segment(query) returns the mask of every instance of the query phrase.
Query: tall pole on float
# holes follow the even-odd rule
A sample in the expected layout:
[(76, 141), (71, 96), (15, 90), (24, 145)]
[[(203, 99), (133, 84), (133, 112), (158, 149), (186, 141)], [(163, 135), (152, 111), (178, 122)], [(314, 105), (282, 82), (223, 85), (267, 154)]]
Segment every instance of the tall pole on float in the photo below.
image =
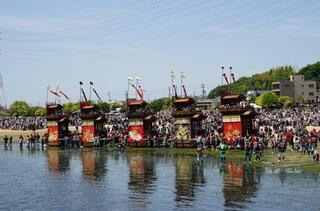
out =
[(50, 86), (48, 84), (47, 88), (46, 97), (46, 106), (48, 103), (48, 98)]
[(180, 83), (181, 81), (181, 99), (183, 95), (183, 84), (184, 74), (185, 73), (181, 72)]
[(128, 78), (127, 91), (126, 96), (127, 100), (126, 98), (127, 102), (127, 111), (129, 107), (128, 103), (129, 105), (129, 92), (130, 82), (134, 79), (130, 76), (128, 76)]
[(174, 96), (174, 83), (175, 75), (174, 71), (170, 71), (171, 81), (171, 85), (172, 89), (171, 96)]
[(221, 71), (221, 86), (223, 86), (223, 82), (224, 78), (223, 79), (224, 75), (223, 77), (224, 71), (224, 67), (222, 65), (221, 69), (222, 73)]
[(82, 81), (79, 82), (80, 86), (80, 99), (79, 100), (81, 105), (82, 98), (81, 96), (82, 96), (81, 92), (83, 83)]
[(91, 103), (92, 95), (92, 89), (93, 83), (94, 82), (90, 81), (90, 91), (89, 96), (90, 94), (89, 99), (91, 100), (89, 100)]
[(230, 92), (232, 92), (232, 66), (229, 67), (230, 72), (229, 81), (230, 81), (230, 85), (229, 86)]

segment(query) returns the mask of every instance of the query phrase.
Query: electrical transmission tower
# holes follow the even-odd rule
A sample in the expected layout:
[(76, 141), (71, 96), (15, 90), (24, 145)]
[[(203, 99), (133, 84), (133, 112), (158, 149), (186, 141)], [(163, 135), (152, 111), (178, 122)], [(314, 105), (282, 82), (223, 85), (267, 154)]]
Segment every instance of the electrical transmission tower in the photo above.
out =
[(201, 84), (202, 94), (202, 99), (205, 99), (206, 95), (205, 85), (203, 84)]

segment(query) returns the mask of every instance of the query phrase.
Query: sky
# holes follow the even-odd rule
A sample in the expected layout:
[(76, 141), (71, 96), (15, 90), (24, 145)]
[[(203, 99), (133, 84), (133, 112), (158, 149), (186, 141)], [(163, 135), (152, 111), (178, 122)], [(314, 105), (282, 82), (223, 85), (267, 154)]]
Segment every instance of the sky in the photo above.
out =
[[(216, 86), (221, 84), (221, 67), (232, 67), (236, 77), (248, 76), (282, 65), (292, 65), (298, 69), (305, 65), (319, 61), (320, 45), (320, 1), (316, 0), (196, 0), (83, 0), (72, 1), (58, 0), (30, 0), (26, 1), (16, 0), (0, 0), (0, 72), (3, 79), (5, 102), (8, 106), (15, 100), (24, 100), (33, 105), (45, 105), (48, 84), (54, 90), (57, 86), (74, 101), (79, 100), (79, 81), (83, 81), (85, 90), (89, 94), (89, 81), (93, 82), (96, 90), (105, 102), (109, 100), (109, 93), (112, 100), (124, 100), (128, 82), (128, 76), (139, 76), (147, 100), (168, 96), (168, 89), (171, 84), (170, 71), (174, 71), (176, 84), (180, 85), (180, 73), (183, 72), (185, 76), (184, 82), (190, 95), (201, 95), (201, 84), (205, 85), (207, 93)], [(129, 95), (134, 97), (134, 90), (130, 89)], [(48, 100), (54, 100), (51, 95)]]

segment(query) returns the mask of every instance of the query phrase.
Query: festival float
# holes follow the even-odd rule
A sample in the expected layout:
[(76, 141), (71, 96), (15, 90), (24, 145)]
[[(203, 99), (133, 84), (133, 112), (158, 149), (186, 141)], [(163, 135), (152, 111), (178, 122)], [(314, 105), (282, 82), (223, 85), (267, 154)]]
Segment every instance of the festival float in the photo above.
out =
[(187, 92), (185, 87), (181, 81), (182, 88), (184, 92), (184, 96), (178, 97), (176, 87), (173, 83), (173, 89), (174, 93), (173, 98), (173, 108), (172, 115), (174, 119), (174, 123), (175, 133), (174, 137), (175, 141), (175, 147), (180, 148), (190, 148), (195, 146), (195, 141), (198, 135), (203, 135), (202, 125), (201, 123), (204, 118), (203, 111), (195, 110), (194, 105), (194, 101), (192, 98), (188, 97)]
[(69, 130), (68, 126), (69, 124), (69, 120), (68, 116), (63, 114), (63, 106), (59, 103), (56, 102), (59, 101), (60, 96), (62, 95), (68, 99), (68, 98), (62, 91), (58, 91), (58, 87), (55, 92), (51, 90), (48, 86), (47, 92), (52, 93), (55, 97), (55, 102), (53, 103), (48, 103), (48, 93), (47, 94), (46, 111), (47, 129), (48, 141), (48, 145), (51, 146), (56, 146), (63, 145), (65, 137), (69, 137)]
[(129, 124), (128, 125), (128, 145), (130, 146), (139, 147), (143, 147), (147, 146), (148, 142), (147, 144), (148, 137), (151, 138), (154, 134), (152, 130), (152, 124), (155, 119), (154, 115), (151, 112), (147, 107), (147, 102), (144, 101), (144, 96), (143, 91), (141, 87), (141, 85), (135, 85), (131, 85), (135, 90), (140, 99), (135, 99), (137, 98), (131, 99), (127, 99), (128, 110), (127, 115)]
[(223, 134), (225, 138), (227, 144), (232, 145), (234, 140), (241, 137), (245, 136), (249, 136), (253, 135), (253, 121), (256, 113), (253, 107), (249, 105), (246, 105), (245, 100), (245, 96), (238, 94), (226, 93), (222, 93), (220, 99), (221, 104), (219, 110), (222, 116), (223, 128)]
[[(220, 94), (220, 105), (219, 110), (222, 116), (223, 128), (223, 135), (227, 144), (232, 146), (235, 139), (239, 139), (244, 136), (250, 136), (254, 134), (253, 125), (253, 121), (256, 113), (253, 107), (247, 104), (245, 96), (240, 94), (236, 94), (229, 92), (224, 92)], [(235, 76), (232, 72), (232, 67), (229, 67), (230, 73), (230, 77), (228, 81), (227, 75), (224, 71), (224, 67), (222, 67), (222, 86), (225, 79), (230, 91), (232, 90), (232, 79), (235, 84)]]
[[(98, 137), (100, 141), (100, 145), (103, 145), (106, 134), (104, 127), (104, 126), (106, 119), (104, 114), (99, 110), (98, 106), (91, 101), (92, 100), (88, 100), (86, 95), (82, 86), (83, 84), (84, 83), (80, 82), (80, 105), (81, 131), (81, 141), (83, 146), (94, 146), (94, 143), (95, 137)], [(96, 90), (93, 87), (93, 91), (99, 100), (101, 100), (101, 99)], [(94, 83), (90, 82), (90, 93), (93, 84)]]

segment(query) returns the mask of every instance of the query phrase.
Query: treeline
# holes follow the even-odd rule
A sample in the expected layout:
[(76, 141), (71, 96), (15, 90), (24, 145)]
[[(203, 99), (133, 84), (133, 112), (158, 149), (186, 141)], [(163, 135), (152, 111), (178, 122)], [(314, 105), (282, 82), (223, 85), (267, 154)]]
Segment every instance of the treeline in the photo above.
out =
[(224, 86), (218, 86), (209, 92), (208, 98), (213, 98), (218, 97), (221, 92), (231, 92), (239, 94), (246, 94), (250, 90), (256, 91), (259, 90), (271, 90), (272, 83), (278, 81), (284, 80), (288, 80), (290, 75), (299, 74), (304, 76), (306, 80), (313, 80), (317, 81), (317, 88), (320, 89), (320, 61), (313, 64), (309, 64), (297, 71), (290, 65), (273, 68), (265, 72), (253, 75), (250, 77), (243, 77), (239, 78), (236, 82), (231, 85), (233, 86), (222, 85)]
[(290, 79), (289, 78), (289, 76), (295, 74), (296, 72), (294, 68), (290, 65), (286, 66), (282, 66), (270, 69), (270, 70), (265, 72), (253, 75), (250, 77), (242, 77), (237, 80), (230, 86), (226, 85), (218, 86), (209, 92), (208, 98), (214, 98), (219, 96), (221, 92), (230, 92), (240, 94), (245, 94), (248, 92), (246, 91), (255, 90), (253, 91), (262, 90), (271, 90), (272, 83), (277, 81)]
[[(31, 106), (25, 101), (19, 100), (17, 100), (12, 103), (7, 111), (7, 113), (11, 116), (42, 116), (46, 115), (46, 109), (42, 107), (36, 106)], [(100, 110), (106, 113), (110, 112), (119, 108), (121, 113), (126, 111), (126, 105), (123, 105), (118, 103), (114, 103), (98, 102), (97, 105)], [(71, 102), (63, 104), (63, 112), (66, 114), (71, 114), (75, 113), (80, 112), (80, 106), (79, 102)]]

